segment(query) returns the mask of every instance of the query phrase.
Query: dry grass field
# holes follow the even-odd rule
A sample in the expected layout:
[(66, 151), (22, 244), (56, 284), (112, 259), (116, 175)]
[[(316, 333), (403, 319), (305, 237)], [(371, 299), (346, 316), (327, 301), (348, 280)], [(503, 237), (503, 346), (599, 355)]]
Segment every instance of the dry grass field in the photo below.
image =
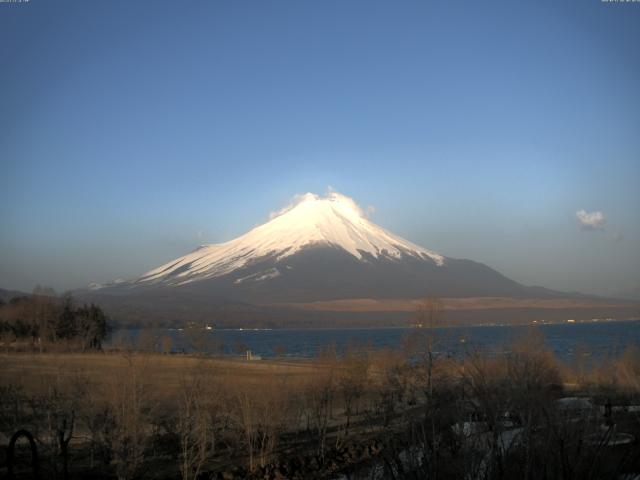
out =
[[(329, 349), (314, 360), (247, 360), (238, 358), (115, 351), (108, 353), (6, 353), (0, 355), (0, 445), (6, 445), (10, 436), (19, 429), (31, 431), (37, 440), (43, 478), (158, 479), (333, 479), (345, 474), (353, 478), (369, 478), (373, 469), (382, 469), (386, 478), (465, 478), (483, 468), (487, 478), (610, 478), (614, 472), (640, 473), (640, 422), (636, 410), (640, 403), (640, 354), (632, 350), (596, 369), (561, 364), (536, 336), (531, 334), (514, 343), (508, 356), (495, 357), (471, 354), (465, 359), (445, 359), (432, 354), (436, 339), (425, 332), (414, 335), (404, 351), (358, 350), (339, 358)], [(28, 456), (23, 448), (18, 461), (24, 474), (16, 478), (28, 478)], [(7, 457), (0, 454), (0, 476), (7, 474)]]
[(125, 374), (132, 362), (144, 373), (145, 381), (151, 385), (156, 392), (163, 395), (176, 395), (179, 391), (185, 376), (196, 369), (208, 371), (217, 377), (222, 384), (229, 385), (240, 383), (258, 388), (268, 379), (282, 379), (296, 383), (312, 374), (318, 368), (317, 364), (304, 361), (284, 361), (274, 360), (250, 361), (226, 357), (209, 357), (193, 355), (170, 355), (151, 353), (100, 352), (96, 353), (48, 353), (38, 354), (20, 353), (0, 354), (0, 385), (22, 385), (27, 392), (38, 393), (55, 377), (60, 376), (70, 378), (81, 376), (87, 379), (90, 383), (99, 384)]
[[(468, 297), (464, 298), (441, 298), (444, 310), (473, 310), (496, 309), (577, 309), (598, 309), (609, 308), (613, 309), (634, 307), (640, 309), (639, 305), (628, 302), (594, 299), (561, 298), (557, 299), (525, 299), (494, 297)], [(425, 300), (420, 298), (392, 299), (353, 298), (347, 299), (320, 301), (301, 303), (289, 303), (271, 304), (271, 306), (278, 306), (296, 308), (311, 311), (377, 312), (415, 312)]]

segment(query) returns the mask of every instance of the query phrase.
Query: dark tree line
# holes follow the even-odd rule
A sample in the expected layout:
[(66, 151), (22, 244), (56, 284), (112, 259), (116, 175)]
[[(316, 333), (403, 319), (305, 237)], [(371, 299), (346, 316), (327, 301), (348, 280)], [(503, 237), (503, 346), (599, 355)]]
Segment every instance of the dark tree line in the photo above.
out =
[(32, 295), (15, 297), (6, 302), (0, 302), (0, 334), (6, 343), (13, 341), (29, 341), (33, 347), (65, 342), (76, 346), (83, 351), (90, 349), (100, 349), (108, 333), (107, 319), (100, 307), (94, 304), (76, 306), (73, 298), (69, 293), (58, 297), (49, 289), (36, 288)]

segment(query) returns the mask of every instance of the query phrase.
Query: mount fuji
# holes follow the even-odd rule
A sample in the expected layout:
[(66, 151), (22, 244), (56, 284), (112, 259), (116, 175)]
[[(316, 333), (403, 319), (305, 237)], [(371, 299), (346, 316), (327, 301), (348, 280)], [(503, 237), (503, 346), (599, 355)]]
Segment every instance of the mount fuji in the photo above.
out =
[(104, 285), (93, 285), (81, 294), (110, 307), (119, 316), (139, 320), (152, 316), (181, 321), (199, 319), (241, 318), (247, 319), (262, 316), (282, 318), (296, 314), (286, 306), (353, 299), (407, 299), (434, 296), (450, 298), (473, 297), (496, 297), (549, 299), (567, 297), (561, 293), (539, 287), (525, 287), (485, 265), (469, 260), (449, 258), (399, 237), (370, 221), (365, 212), (351, 198), (332, 191), (324, 197), (310, 193), (298, 197), (294, 203), (271, 216), (270, 220), (235, 239), (220, 244), (202, 245), (190, 253), (151, 270), (134, 280), (120, 280)]
[(267, 262), (271, 268), (244, 276), (234, 275), (234, 283), (269, 281), (291, 269), (292, 258), (314, 248), (325, 247), (338, 250), (341, 255), (347, 254), (364, 264), (385, 259), (399, 261), (406, 259), (422, 260), (430, 265), (443, 266), (444, 257), (392, 234), (369, 221), (364, 213), (352, 199), (334, 192), (325, 197), (309, 193), (298, 198), (295, 204), (273, 215), (270, 221), (229, 242), (212, 245), (203, 245), (193, 252), (146, 273), (136, 283), (143, 284), (181, 285), (229, 275), (235, 272), (246, 273), (251, 266)]

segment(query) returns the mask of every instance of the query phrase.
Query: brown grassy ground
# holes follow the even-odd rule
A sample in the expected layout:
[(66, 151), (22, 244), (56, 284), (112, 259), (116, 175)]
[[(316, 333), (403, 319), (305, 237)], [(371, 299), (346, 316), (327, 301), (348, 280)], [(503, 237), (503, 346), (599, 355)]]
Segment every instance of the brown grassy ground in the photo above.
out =
[[(205, 357), (193, 355), (183, 355), (143, 354), (137, 353), (133, 356), (135, 362), (142, 367), (147, 381), (163, 394), (174, 394), (179, 390), (184, 374), (196, 368), (213, 369), (217, 377), (222, 377), (228, 382), (238, 382), (259, 387), (265, 377), (274, 378), (285, 378), (292, 381), (305, 378), (313, 373), (317, 366), (305, 361), (295, 361), (263, 360), (259, 362), (253, 362), (242, 359)], [(46, 379), (57, 375), (68, 376), (76, 376), (80, 374), (96, 383), (112, 377), (119, 371), (124, 371), (132, 357), (127, 353), (56, 353), (46, 354), (13, 353), (0, 355), (0, 385), (22, 385), (28, 393), (37, 393), (46, 383)]]
[[(285, 463), (290, 472), (295, 465), (297, 474), (285, 478), (336, 478), (336, 473), (366, 466), (374, 445), (381, 465), (398, 461), (407, 445), (419, 446), (426, 452), (438, 447), (440, 478), (462, 478), (479, 467), (467, 460), (487, 455), (487, 447), (455, 437), (463, 449), (449, 447), (438, 438), (449, 438), (461, 420), (479, 419), (488, 432), (512, 432), (514, 425), (502, 425), (505, 410), (522, 431), (530, 433), (531, 439), (510, 449), (504, 466), (516, 469), (502, 478), (525, 478), (518, 461), (525, 447), (540, 457), (548, 478), (562, 478), (554, 474), (567, 462), (581, 472), (593, 449), (582, 440), (601, 431), (603, 405), (637, 405), (640, 382), (640, 355), (633, 349), (600, 370), (563, 367), (542, 344), (542, 338), (529, 334), (512, 345), (513, 354), (503, 357), (470, 356), (464, 360), (440, 359), (433, 364), (432, 378), (429, 357), (408, 345), (406, 354), (386, 350), (359, 352), (340, 360), (328, 354), (313, 361), (262, 360), (257, 363), (238, 358), (120, 352), (100, 353), (0, 353), (0, 387), (19, 386), (25, 394), (26, 415), (14, 417), (30, 421), (26, 428), (35, 428), (49, 469), (62, 463), (55, 447), (56, 431), (49, 422), (74, 411), (78, 413), (72, 444), (72, 478), (114, 478), (126, 465), (135, 475), (144, 470), (147, 478), (178, 479), (178, 466), (185, 437), (191, 446), (208, 445), (200, 471), (235, 473), (231, 478), (247, 478), (247, 469), (258, 479), (274, 478), (270, 469)], [(590, 474), (589, 478), (611, 478), (610, 471), (640, 472), (640, 454), (636, 444), (606, 452), (598, 474)], [(581, 430), (559, 409), (555, 399), (566, 395), (591, 397), (596, 408), (579, 417)], [(640, 439), (636, 414), (617, 411), (614, 419), (618, 429)], [(139, 463), (119, 453), (122, 445), (144, 445)], [(105, 423), (108, 434), (91, 422), (102, 417), (102, 406), (110, 409), (114, 423)], [(415, 464), (414, 478), (427, 478), (436, 464)], [(83, 397), (77, 397), (73, 381), (86, 378), (90, 385)], [(555, 458), (560, 445), (572, 445), (578, 437), (577, 452), (567, 450), (567, 459)], [(415, 335), (416, 347), (430, 345), (428, 336)], [(110, 461), (101, 463), (99, 452), (110, 450)], [(540, 478), (544, 475), (530, 465), (530, 478)], [(418, 355), (419, 363), (406, 362), (411, 351)], [(346, 407), (346, 395), (356, 393), (350, 408)], [(48, 388), (68, 388), (57, 396)], [(12, 407), (10, 391), (2, 407)], [(561, 389), (566, 382), (572, 382), (571, 391)], [(618, 453), (631, 461), (616, 461)], [(426, 380), (433, 378), (433, 394)], [(0, 477), (4, 474), (0, 450)], [(485, 431), (483, 439), (496, 437)], [(443, 465), (458, 466), (450, 472)], [(0, 435), (0, 446), (8, 441)], [(40, 393), (47, 402), (38, 402)], [(201, 428), (207, 435), (197, 436)]]
[[(513, 308), (559, 309), (576, 308), (627, 308), (634, 305), (629, 302), (619, 302), (606, 300), (568, 299), (521, 299), (497, 297), (471, 297), (467, 298), (446, 298), (442, 299), (444, 310), (471, 310)], [(350, 299), (331, 300), (302, 303), (290, 303), (274, 304), (270, 305), (295, 308), (312, 311), (376, 312), (414, 312), (425, 299), (386, 299), (354, 298)]]

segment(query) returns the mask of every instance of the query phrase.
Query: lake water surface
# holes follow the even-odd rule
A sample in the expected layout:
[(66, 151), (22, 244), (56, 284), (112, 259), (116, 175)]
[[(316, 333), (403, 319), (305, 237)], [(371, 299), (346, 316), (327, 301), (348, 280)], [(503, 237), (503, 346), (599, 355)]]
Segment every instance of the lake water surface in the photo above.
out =
[[(293, 329), (271, 330), (212, 330), (206, 332), (208, 350), (220, 350), (230, 354), (248, 349), (264, 358), (273, 358), (278, 354), (290, 357), (310, 358), (326, 347), (334, 345), (340, 354), (351, 346), (370, 346), (376, 349), (388, 347), (393, 349), (401, 347), (406, 338), (416, 334), (416, 330), (409, 328), (370, 328), (366, 329)], [(569, 361), (577, 353), (587, 351), (592, 358), (600, 359), (618, 355), (629, 346), (640, 346), (640, 320), (628, 321), (608, 321), (539, 325), (533, 328), (543, 335), (546, 343), (562, 360)], [(447, 327), (435, 329), (438, 340), (436, 348), (441, 354), (459, 356), (471, 351), (481, 350), (489, 353), (498, 354), (507, 351), (511, 342), (519, 337), (530, 334), (532, 326), (477, 326), (473, 327)], [(153, 331), (153, 336), (169, 336), (172, 340), (172, 350), (176, 352), (189, 352), (195, 349), (183, 330), (167, 329)], [(114, 332), (114, 338), (129, 336), (133, 341), (140, 334), (139, 330), (120, 331)]]

